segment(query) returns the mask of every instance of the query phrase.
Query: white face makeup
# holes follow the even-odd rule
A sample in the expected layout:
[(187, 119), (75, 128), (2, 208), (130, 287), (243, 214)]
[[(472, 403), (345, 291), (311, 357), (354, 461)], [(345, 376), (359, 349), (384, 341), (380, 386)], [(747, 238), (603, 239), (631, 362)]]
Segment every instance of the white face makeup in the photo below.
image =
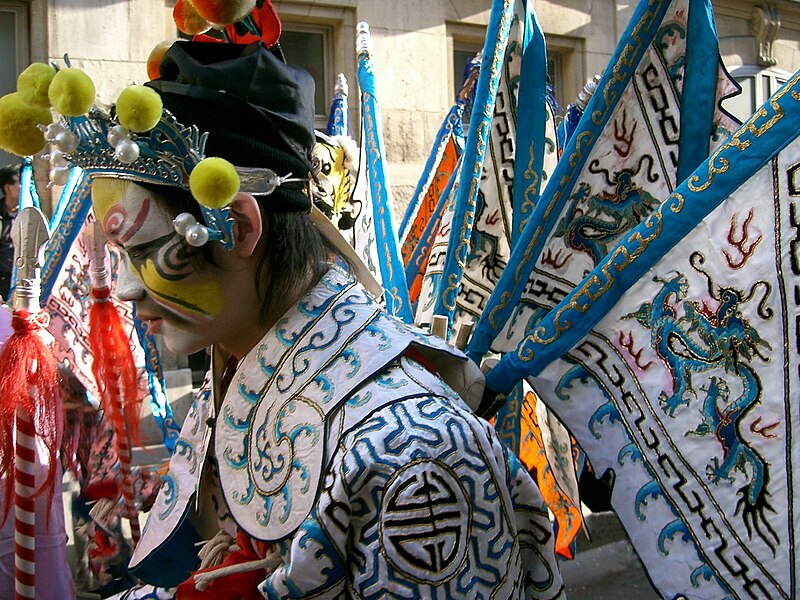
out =
[(135, 301), (138, 315), (151, 332), (162, 334), (168, 348), (179, 355), (195, 352), (216, 342), (215, 333), (226, 303), (226, 294), (219, 275), (213, 268), (198, 274), (191, 257), (199, 250), (190, 246), (176, 234), (172, 225), (173, 214), (166, 209), (167, 203), (153, 191), (131, 182), (108, 179), (97, 179), (93, 184), (92, 195), (95, 214), (109, 242), (124, 250), (116, 292), (120, 298)]

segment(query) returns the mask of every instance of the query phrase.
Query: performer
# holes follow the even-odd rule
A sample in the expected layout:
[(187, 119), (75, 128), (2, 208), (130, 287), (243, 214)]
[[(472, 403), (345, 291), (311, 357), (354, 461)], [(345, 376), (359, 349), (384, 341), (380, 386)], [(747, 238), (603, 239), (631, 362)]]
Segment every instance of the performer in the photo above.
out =
[(18, 211), (20, 187), (20, 174), (19, 165), (6, 165), (0, 169), (0, 190), (3, 196), (0, 202), (0, 295), (4, 301), (8, 300), (13, 269), (13, 262), (14, 250), (10, 234), (12, 225)]
[[(161, 59), (160, 77), (138, 90), (137, 116), (149, 112), (149, 90), (156, 90), (166, 110), (155, 123), (132, 133), (116, 124), (136, 122), (121, 95), (114, 118), (98, 111), (62, 123), (80, 137), (78, 148), (67, 157), (93, 176), (92, 200), (97, 220), (124, 257), (116, 294), (135, 303), (138, 316), (173, 352), (186, 354), (212, 346), (212, 370), (185, 421), (176, 450), (130, 565), (134, 575), (151, 584), (124, 597), (169, 597), (176, 585), (178, 598), (235, 594), (273, 598), (400, 597), (558, 598), (564, 591), (554, 555), (551, 524), (537, 488), (517, 459), (499, 442), (491, 426), (474, 415), (467, 402), (482, 396), (482, 377), (458, 350), (388, 315), (354, 275), (360, 271), (312, 203), (317, 178), (313, 126), (313, 79), (304, 71), (287, 65), (261, 44), (247, 46), (178, 42)], [(212, 540), (203, 550), (200, 563), (197, 541)]]

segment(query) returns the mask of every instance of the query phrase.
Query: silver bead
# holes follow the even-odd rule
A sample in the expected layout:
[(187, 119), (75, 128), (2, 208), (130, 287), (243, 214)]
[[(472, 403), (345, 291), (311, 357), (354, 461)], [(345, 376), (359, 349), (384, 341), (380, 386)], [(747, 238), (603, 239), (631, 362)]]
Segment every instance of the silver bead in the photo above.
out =
[(208, 242), (209, 236), (208, 230), (205, 226), (195, 223), (189, 227), (186, 233), (185, 238), (188, 244), (194, 247), (199, 247)]
[(55, 149), (50, 154), (50, 159), (54, 167), (63, 167), (67, 165), (67, 162), (64, 156), (64, 154), (61, 150)]
[(56, 185), (64, 186), (68, 182), (71, 169), (67, 166), (58, 166), (50, 170), (50, 178), (52, 182)]
[(195, 217), (189, 213), (181, 213), (175, 217), (173, 221), (173, 226), (176, 233), (185, 237), (190, 227), (197, 224)]
[(138, 144), (130, 140), (126, 139), (120, 142), (116, 147), (115, 158), (124, 164), (130, 164), (136, 161), (139, 157), (140, 150)]
[(67, 154), (70, 154), (76, 150), (79, 143), (79, 139), (77, 135), (71, 131), (67, 130), (58, 134), (55, 139), (55, 142), (58, 149)]
[(268, 195), (273, 193), (282, 183), (281, 179), (278, 175), (273, 173), (272, 175), (267, 177), (265, 181), (264, 186), (263, 194)]
[(54, 142), (59, 134), (63, 133), (66, 129), (61, 122), (55, 122), (50, 124), (45, 128), (44, 133), (45, 138), (49, 142)]
[(115, 148), (125, 139), (127, 138), (129, 133), (127, 129), (121, 125), (115, 125), (109, 129), (107, 136), (107, 140), (110, 145)]

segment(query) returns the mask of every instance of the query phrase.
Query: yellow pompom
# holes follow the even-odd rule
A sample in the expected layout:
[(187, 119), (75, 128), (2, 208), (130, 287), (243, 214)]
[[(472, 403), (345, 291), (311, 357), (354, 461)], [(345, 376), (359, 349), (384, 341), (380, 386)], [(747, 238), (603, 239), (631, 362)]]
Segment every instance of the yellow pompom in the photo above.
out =
[(24, 102), (33, 106), (41, 108), (49, 108), (50, 104), (48, 96), (48, 89), (56, 73), (56, 71), (54, 67), (45, 63), (31, 63), (19, 76), (17, 82), (17, 90)]
[(153, 129), (158, 123), (162, 116), (163, 104), (160, 96), (154, 89), (141, 85), (132, 85), (123, 90), (119, 96), (116, 105), (117, 117), (121, 125), (133, 132), (144, 132)]
[(229, 204), (239, 191), (240, 183), (239, 177), (233, 164), (222, 158), (210, 157), (201, 161), (192, 171), (190, 175), (190, 190), (194, 198), (205, 207), (213, 209), (219, 209)]
[(49, 87), (48, 94), (52, 107), (63, 116), (76, 117), (87, 113), (93, 105), (95, 97), (95, 87), (88, 75), (79, 69), (70, 67), (59, 70), (55, 75)]
[(31, 106), (24, 102), (19, 93), (11, 93), (0, 98), (0, 149), (21, 156), (34, 155), (43, 149), (46, 143), (43, 132), (38, 126), (52, 122), (52, 117), (48, 109)]

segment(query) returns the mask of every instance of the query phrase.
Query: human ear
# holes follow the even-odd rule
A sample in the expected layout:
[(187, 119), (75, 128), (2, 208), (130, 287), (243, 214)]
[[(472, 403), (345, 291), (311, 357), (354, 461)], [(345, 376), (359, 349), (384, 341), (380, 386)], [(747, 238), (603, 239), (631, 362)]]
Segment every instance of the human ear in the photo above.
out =
[(230, 205), (230, 215), (234, 220), (234, 247), (232, 251), (241, 258), (247, 258), (252, 256), (263, 232), (263, 223), (260, 209), (257, 200), (250, 194), (239, 192)]

